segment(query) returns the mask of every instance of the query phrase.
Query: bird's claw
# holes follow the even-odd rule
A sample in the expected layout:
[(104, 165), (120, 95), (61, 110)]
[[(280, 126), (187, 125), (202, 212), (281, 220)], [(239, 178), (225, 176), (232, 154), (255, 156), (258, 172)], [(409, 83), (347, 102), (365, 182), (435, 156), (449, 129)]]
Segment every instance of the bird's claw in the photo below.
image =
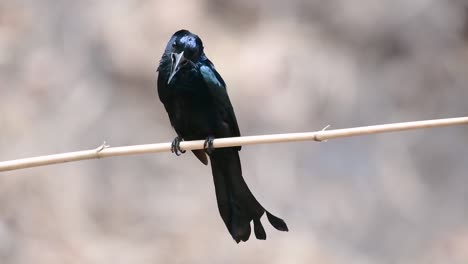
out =
[(206, 154), (211, 155), (215, 149), (213, 146), (213, 142), (215, 138), (211, 136), (210, 136), (208, 137), (207, 137), (204, 143), (204, 150)]
[(180, 136), (178, 136), (172, 141), (171, 148), (171, 152), (177, 154), (175, 155), (179, 156), (187, 151), (181, 149), (180, 146), (180, 142), (184, 141), (183, 140)]

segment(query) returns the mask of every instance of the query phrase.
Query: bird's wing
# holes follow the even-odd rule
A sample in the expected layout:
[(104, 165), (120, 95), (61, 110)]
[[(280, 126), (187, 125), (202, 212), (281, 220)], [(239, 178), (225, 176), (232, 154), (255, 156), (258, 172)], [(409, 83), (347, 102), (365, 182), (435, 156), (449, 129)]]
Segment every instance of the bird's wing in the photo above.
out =
[(225, 83), (221, 76), (216, 70), (211, 62), (207, 60), (205, 63), (200, 66), (200, 71), (203, 78), (205, 82), (209, 88), (212, 94), (216, 104), (218, 105), (218, 109), (222, 109), (223, 113), (222, 114), (225, 122), (229, 125), (231, 132), (231, 137), (240, 137), (240, 132), (234, 111), (227, 92)]

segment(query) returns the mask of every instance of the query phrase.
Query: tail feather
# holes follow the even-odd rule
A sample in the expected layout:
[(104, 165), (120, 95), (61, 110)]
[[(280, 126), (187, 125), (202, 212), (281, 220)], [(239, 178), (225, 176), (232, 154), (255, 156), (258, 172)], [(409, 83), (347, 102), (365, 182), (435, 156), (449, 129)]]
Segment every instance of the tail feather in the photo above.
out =
[(281, 219), (273, 215), (267, 211), (266, 210), (267, 217), (271, 225), (275, 228), (280, 231), (289, 231), (287, 226), (285, 222)]
[(266, 233), (260, 220), (261, 219), (254, 219), (254, 230), (256, 238), (262, 240), (266, 240)]
[(210, 157), (213, 176), (219, 212), (226, 226), (233, 238), (237, 243), (248, 240), (251, 233), (250, 221), (254, 221), (254, 232), (256, 237), (263, 240), (266, 239), (266, 233), (260, 221), (261, 216), (266, 212), (270, 223), (277, 229), (281, 231), (287, 231), (288, 229), (285, 222), (281, 219), (271, 214), (264, 209), (262, 205), (258, 202), (249, 189), (242, 176), (241, 165), (238, 152), (235, 148), (222, 148), (214, 150)]

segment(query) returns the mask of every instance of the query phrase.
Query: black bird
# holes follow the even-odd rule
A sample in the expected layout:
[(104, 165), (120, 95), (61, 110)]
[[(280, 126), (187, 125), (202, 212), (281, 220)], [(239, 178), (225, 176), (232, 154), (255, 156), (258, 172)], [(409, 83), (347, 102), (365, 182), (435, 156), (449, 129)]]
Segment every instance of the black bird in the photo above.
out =
[(170, 39), (162, 56), (158, 69), (159, 74), (157, 82), (159, 98), (164, 105), (171, 123), (177, 134), (172, 144), (172, 150), (177, 156), (182, 152), (179, 145), (182, 140), (196, 140), (205, 139), (205, 150), (193, 150), (193, 152), (200, 161), (206, 165), (208, 164), (206, 153), (210, 158), (219, 212), (226, 226), (236, 243), (249, 240), (251, 231), (250, 223), (253, 219), (255, 236), (259, 239), (266, 240), (266, 234), (260, 219), (265, 212), (269, 221), (278, 231), (289, 231), (284, 221), (265, 210), (252, 194), (242, 176), (241, 165), (238, 152), (242, 147), (225, 148), (213, 149), (212, 142), (214, 138), (231, 137), (239, 137), (240, 133), (236, 118), (227, 92), (225, 82), (215, 68), (212, 62), (206, 57), (201, 39), (196, 35), (186, 30), (178, 30)]

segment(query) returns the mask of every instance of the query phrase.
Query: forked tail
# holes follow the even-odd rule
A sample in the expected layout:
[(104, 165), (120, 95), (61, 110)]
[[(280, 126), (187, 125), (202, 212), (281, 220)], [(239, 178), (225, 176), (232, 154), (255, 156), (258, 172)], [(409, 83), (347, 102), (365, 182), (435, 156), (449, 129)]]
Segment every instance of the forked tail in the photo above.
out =
[(242, 176), (241, 164), (239, 157), (238, 150), (231, 148), (219, 148), (214, 150), (210, 157), (213, 176), (219, 212), (225, 224), (233, 238), (237, 243), (248, 240), (251, 233), (250, 221), (254, 221), (254, 232), (257, 239), (266, 239), (266, 234), (260, 219), (265, 212), (269, 221), (277, 230), (284, 231), (288, 231), (287, 225), (284, 221), (265, 210), (252, 194)]

